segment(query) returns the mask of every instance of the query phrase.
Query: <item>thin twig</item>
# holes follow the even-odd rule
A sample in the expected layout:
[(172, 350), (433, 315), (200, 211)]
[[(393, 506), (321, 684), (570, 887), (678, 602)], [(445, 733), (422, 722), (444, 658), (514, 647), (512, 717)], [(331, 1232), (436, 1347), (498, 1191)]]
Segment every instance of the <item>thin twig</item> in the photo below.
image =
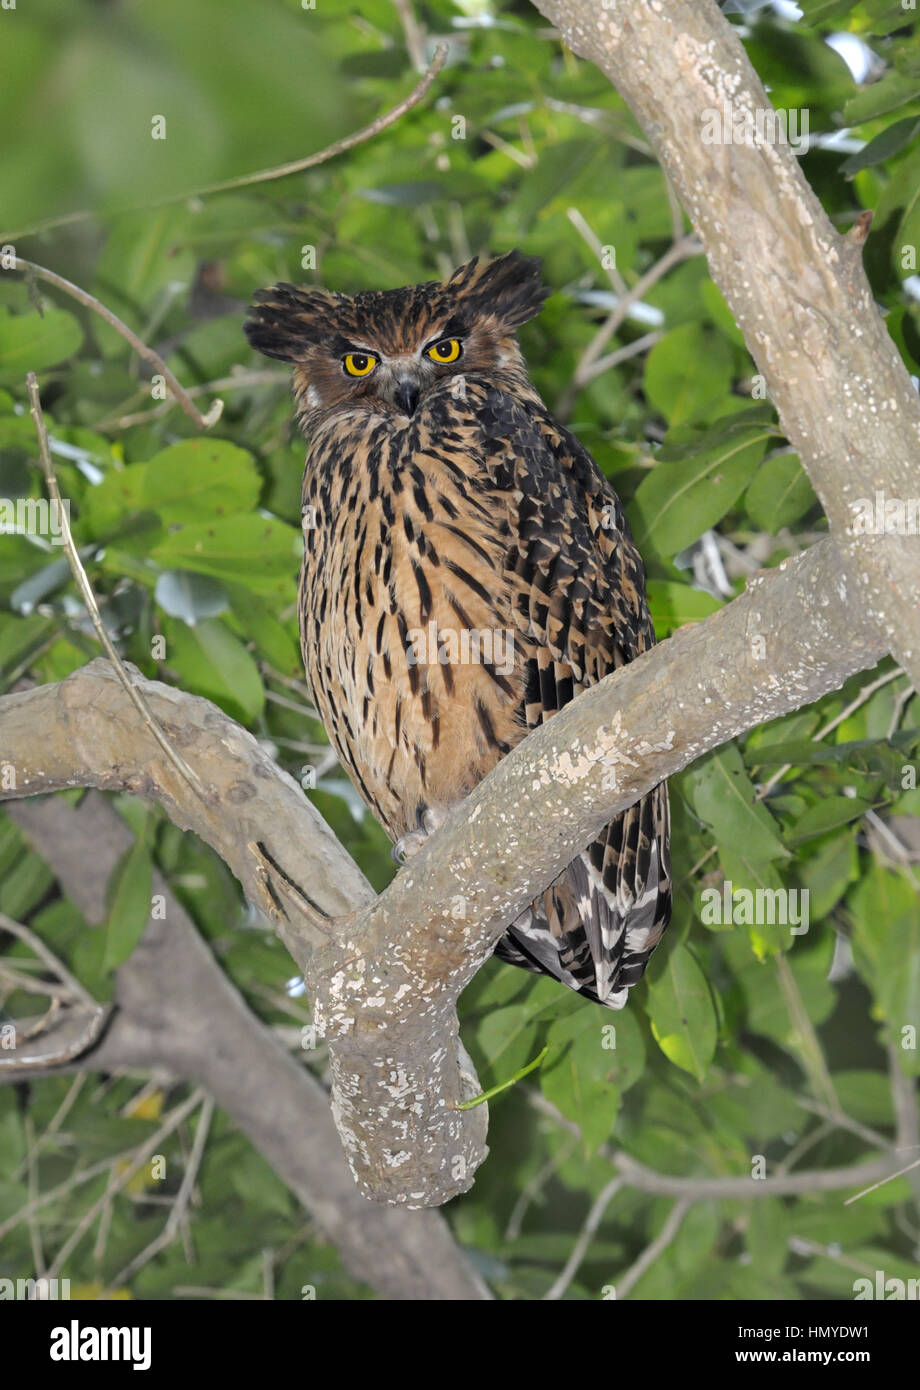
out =
[(197, 1178), (214, 1109), (214, 1101), (208, 1096), (204, 1096), (191, 1153), (186, 1164), (182, 1182), (173, 1202), (165, 1226), (158, 1236), (134, 1257), (107, 1284), (97, 1297), (103, 1299), (109, 1297), (116, 1288), (124, 1286), (133, 1275), (173, 1241), (188, 1210)]
[(661, 330), (653, 330), (630, 343), (624, 345), (597, 361), (591, 369), (591, 379), (643, 352), (650, 348), (662, 338), (663, 334)]
[[(868, 700), (879, 689), (906, 673), (899, 666), (862, 688), (857, 696), (837, 715), (811, 736), (811, 742), (819, 742), (833, 731)], [(788, 763), (781, 766), (758, 790), (756, 799), (763, 799), (791, 768), (793, 764)]]
[(73, 540), (67, 512), (62, 499), (49, 449), (47, 431), (40, 401), (38, 381), (34, 372), (29, 372), (26, 378), (33, 419), (37, 435), (41, 462), (49, 494), (59, 510), (65, 554), (96, 633), (130, 699), (153, 736), (183, 779), (197, 795), (207, 800), (206, 793), (196, 774), (172, 745), (148, 706), (145, 699), (133, 683), (103, 623), (95, 596)]
[[(135, 1156), (125, 1168), (121, 1169), (101, 1197), (84, 1212), (72, 1233), (60, 1248), (49, 1268), (49, 1277), (56, 1277), (67, 1259), (109, 1200), (121, 1190), (158, 1149), (160, 1145), (204, 1100), (204, 1092), (197, 1088), (191, 1096), (172, 1110), (150, 1138), (135, 1151)], [(111, 1162), (111, 1172), (115, 1174), (115, 1165)]]
[(616, 1177), (607, 1183), (593, 1203), (573, 1249), (561, 1273), (544, 1296), (544, 1301), (555, 1301), (560, 1300), (574, 1277), (598, 1228), (602, 1221), (610, 1202), (624, 1184), (624, 1178)]
[(425, 69), (424, 34), (415, 15), (411, 0), (392, 0), (404, 32), (406, 47), (411, 61), (415, 70), (422, 73)]
[(137, 354), (153, 365), (164, 378), (176, 401), (199, 428), (208, 429), (220, 418), (223, 408), (223, 401), (217, 398), (206, 413), (202, 414), (162, 358), (140, 338), (104, 304), (88, 292), (52, 271), (33, 262), (15, 256), (14, 268), (43, 279), (56, 286), (99, 315), (127, 341)]
[(846, 1200), (843, 1205), (847, 1206), (876, 1190), (896, 1178), (907, 1174), (920, 1166), (920, 1157), (905, 1167), (884, 1176), (874, 1183)]
[[(76, 1101), (85, 1084), (87, 1077), (87, 1073), (81, 1073), (75, 1076), (64, 1098), (51, 1120), (42, 1133), (38, 1136), (34, 1145), (34, 1150), (36, 1154), (53, 1138)], [(27, 1159), (23, 1159), (19, 1166), (12, 1174), (13, 1181), (17, 1181), (26, 1170)]]
[[(570, 383), (560, 397), (557, 409), (563, 416), (568, 414), (578, 392), (603, 370), (598, 361), (604, 349), (634, 306), (654, 284), (676, 265), (689, 258), (701, 253), (701, 246), (695, 235), (690, 234), (673, 243), (665, 253), (642, 275), (632, 288), (620, 296), (617, 303), (586, 348), (577, 364)], [(583, 227), (569, 213), (570, 219), (583, 236)]]
[(615, 1286), (618, 1301), (626, 1297), (635, 1285), (654, 1262), (675, 1239), (684, 1218), (692, 1203), (692, 1199), (683, 1199), (676, 1202), (658, 1235), (642, 1253), (622, 1277), (616, 1281)]
[(67, 986), (70, 993), (91, 1008), (98, 1008), (98, 1002), (60, 960), (30, 928), (0, 912), (0, 928), (27, 944), (41, 961), (56, 974), (62, 985)]
[[(290, 373), (267, 370), (237, 371), (228, 376), (187, 388), (186, 395), (193, 398), (218, 390), (237, 390), (252, 386), (279, 385), (289, 386)], [(173, 398), (162, 402), (152, 408), (120, 416), (110, 415), (92, 425), (94, 431), (122, 430), (163, 417), (180, 403)], [(140, 392), (131, 397), (129, 401), (143, 398), (147, 392)]]
[[(168, 195), (153, 201), (128, 205), (113, 210), (115, 215), (136, 211), (146, 211), (285, 177), (317, 166), (372, 138), (392, 125), (422, 100), (444, 65), (448, 52), (448, 43), (442, 42), (437, 47), (431, 62), (421, 79), (409, 95), (388, 111), (356, 132), (305, 158), (179, 194)], [(95, 211), (83, 210), (41, 222), (32, 226), (0, 234), (0, 242), (9, 243), (21, 238), (98, 216)]]
[[(619, 1175), (631, 1188), (656, 1195), (681, 1197), (693, 1200), (720, 1199), (758, 1199), (773, 1196), (789, 1196), (840, 1190), (876, 1178), (883, 1182), (898, 1174), (890, 1170), (893, 1155), (889, 1152), (881, 1159), (837, 1169), (825, 1169), (772, 1176), (754, 1180), (751, 1176), (694, 1177), (677, 1176), (652, 1170), (624, 1152), (603, 1146), (598, 1151), (599, 1155), (619, 1170)], [(527, 1097), (530, 1104), (564, 1130), (582, 1139), (581, 1128), (566, 1117), (539, 1092), (531, 1091)]]

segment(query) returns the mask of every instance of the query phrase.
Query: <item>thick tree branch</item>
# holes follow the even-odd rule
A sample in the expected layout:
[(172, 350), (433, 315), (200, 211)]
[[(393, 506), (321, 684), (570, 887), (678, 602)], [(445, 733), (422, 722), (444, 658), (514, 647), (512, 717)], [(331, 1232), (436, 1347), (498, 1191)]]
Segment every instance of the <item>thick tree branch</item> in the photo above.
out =
[(469, 1187), (485, 1152), (486, 1105), (464, 1112), (454, 1107), (478, 1088), (458, 1038), (455, 1001), (507, 925), (609, 819), (662, 779), (746, 729), (816, 699), (885, 654), (885, 637), (840, 602), (842, 563), (834, 542), (826, 541), (776, 570), (756, 576), (743, 595), (702, 623), (689, 627), (583, 694), (509, 754), (378, 899), (302, 793), (250, 736), (209, 703), (151, 681), (141, 686), (157, 718), (209, 791), (205, 801), (193, 795), (138, 720), (120, 682), (105, 661), (91, 663), (62, 682), (5, 697), (0, 703), (0, 763), (13, 768), (15, 783), (4, 795), (15, 798), (75, 785), (129, 790), (160, 802), (174, 823), (194, 830), (225, 859), (253, 901), (267, 901), (263, 866), (275, 863), (311, 900), (305, 909), (277, 876), (270, 887), (280, 934), (305, 975), (316, 1018), (327, 1036), (333, 1075), (333, 1112), (353, 1170), (366, 1196), (413, 1205), (436, 1204)]
[[(369, 1205), (359, 1193), (345, 1164), (323, 1087), (281, 1047), (272, 1032), (261, 1024), (223, 973), (180, 902), (158, 875), (154, 890), (165, 898), (165, 917), (150, 921), (138, 949), (116, 975), (116, 1008), (104, 1037), (76, 1062), (44, 1073), (80, 1070), (118, 1072), (153, 1069), (203, 1085), (258, 1148), (336, 1246), (348, 1271), (392, 1300), (474, 1300), (488, 1295), (435, 1212), (413, 1213)], [(57, 876), (65, 892), (93, 925), (106, 918), (105, 886), (112, 868), (131, 842), (131, 832), (104, 799), (92, 793), (74, 810), (59, 799), (10, 803), (7, 809)], [(18, 1079), (16, 1073), (0, 1071), (0, 1079)]]
[[(798, 452), (837, 536), (851, 535), (856, 501), (883, 496), (903, 503), (917, 495), (917, 459), (920, 448), (920, 401), (877, 308), (860, 260), (865, 223), (846, 236), (837, 234), (804, 177), (790, 143), (772, 140), (709, 142), (703, 139), (713, 113), (753, 117), (773, 109), (735, 31), (711, 0), (533, 0), (537, 9), (557, 26), (571, 50), (599, 66), (630, 105), (685, 206), (704, 245), (712, 276), (729, 304), (780, 413), (785, 433)], [(916, 686), (920, 679), (920, 548), (914, 536), (872, 535), (847, 548), (847, 603), (873, 621)]]

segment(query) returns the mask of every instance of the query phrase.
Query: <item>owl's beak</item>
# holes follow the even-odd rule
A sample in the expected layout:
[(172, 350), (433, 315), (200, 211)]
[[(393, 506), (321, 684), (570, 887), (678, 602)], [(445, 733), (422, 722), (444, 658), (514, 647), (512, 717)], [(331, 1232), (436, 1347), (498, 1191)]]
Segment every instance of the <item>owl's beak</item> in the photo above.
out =
[(420, 394), (418, 381), (412, 377), (402, 377), (397, 380), (395, 392), (395, 399), (407, 416), (412, 416), (417, 406)]

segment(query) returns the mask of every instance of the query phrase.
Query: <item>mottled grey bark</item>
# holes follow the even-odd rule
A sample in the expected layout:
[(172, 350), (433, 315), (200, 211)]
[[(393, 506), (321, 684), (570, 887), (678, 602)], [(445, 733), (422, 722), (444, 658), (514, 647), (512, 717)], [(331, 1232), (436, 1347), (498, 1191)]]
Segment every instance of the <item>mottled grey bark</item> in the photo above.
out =
[(555, 25), (572, 51), (598, 65), (630, 105), (681, 199), (704, 246), (712, 277), (729, 305), (776, 404), (785, 433), (799, 453), (839, 542), (848, 581), (845, 601), (878, 627), (891, 651), (920, 688), (920, 540), (915, 536), (877, 535), (852, 538), (853, 504), (881, 493), (903, 502), (920, 494), (920, 400), (876, 305), (860, 259), (867, 226), (860, 222), (845, 236), (835, 230), (805, 179), (790, 142), (705, 143), (707, 112), (729, 109), (743, 117), (773, 109), (733, 27), (711, 0), (533, 0), (535, 7)]

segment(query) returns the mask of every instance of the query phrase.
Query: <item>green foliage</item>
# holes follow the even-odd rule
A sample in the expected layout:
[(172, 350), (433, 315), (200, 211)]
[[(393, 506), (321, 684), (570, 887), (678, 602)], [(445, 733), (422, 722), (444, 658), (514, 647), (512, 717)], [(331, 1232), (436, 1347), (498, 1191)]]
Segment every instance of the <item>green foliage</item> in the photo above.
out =
[[(484, 249), (542, 255), (552, 298), (521, 336), (535, 382), (614, 480), (648, 564), (650, 601), (659, 637), (717, 611), (757, 568), (775, 566), (822, 533), (821, 506), (755, 380), (755, 364), (700, 256), (676, 265), (623, 321), (611, 348), (628, 347), (654, 327), (658, 340), (569, 393), (574, 372), (616, 299), (596, 246), (614, 251), (616, 274), (629, 289), (667, 252), (676, 229), (664, 179), (623, 102), (599, 72), (561, 49), (533, 8), (517, 0), (426, 0), (413, 6), (428, 39), (450, 35), (454, 50), (431, 98), (377, 139), (306, 173), (215, 195), (191, 196), (210, 185), (316, 151), (395, 104), (415, 80), (392, 0), (305, 10), (293, 0), (218, 0), (96, 7), (35, 0), (4, 23), (5, 91), (0, 246), (53, 269), (97, 296), (160, 352), (202, 408), (221, 395), (224, 416), (202, 436), (110, 326), (47, 285), (0, 270), (0, 497), (41, 497), (23, 376), (39, 372), (54, 456), (78, 545), (114, 641), (142, 671), (212, 700), (269, 745), (295, 780), (321, 762), (325, 741), (301, 678), (296, 623), (302, 445), (292, 423), (287, 373), (250, 352), (240, 326), (253, 290), (282, 278), (352, 291), (430, 279)], [(539, 1066), (491, 1100), (490, 1160), (447, 1217), (501, 1298), (540, 1298), (565, 1263), (587, 1211), (611, 1178), (610, 1149), (672, 1176), (747, 1177), (758, 1154), (768, 1169), (846, 1166), (896, 1134), (889, 1067), (918, 1076), (920, 950), (916, 881), (920, 701), (901, 678), (873, 689), (862, 676), (815, 707), (777, 720), (699, 761), (672, 782), (675, 917), (668, 936), (624, 1013), (605, 1012), (549, 982), (489, 961), (461, 999), (462, 1028), (485, 1090), (502, 1085), (539, 1058)], [(841, 231), (869, 207), (876, 215), (865, 257), (874, 292), (909, 371), (920, 374), (920, 312), (908, 286), (920, 242), (920, 62), (909, 16), (891, 0), (803, 0), (797, 25), (764, 11), (741, 32), (776, 105), (808, 108), (813, 139), (802, 168)], [(117, 801), (138, 839), (111, 877), (106, 927), (91, 931), (12, 823), (0, 814), (0, 911), (26, 922), (99, 999), (144, 929), (154, 867), (166, 877), (238, 988), (269, 1026), (298, 1029), (310, 1019), (285, 951), (249, 914), (229, 873), (208, 848), (127, 797)], [(697, 1201), (631, 1296), (649, 1298), (850, 1298), (857, 1268), (916, 1277), (917, 1187), (901, 1178), (844, 1209), (841, 1194)], [(194, 1272), (179, 1242), (141, 1265), (122, 1296), (165, 1298), (263, 1292), (268, 1251), (276, 1297), (366, 1297), (254, 1148), (217, 1112), (207, 1137), (192, 1217)], [(127, 1078), (76, 1086), (62, 1077), (0, 1092), (0, 1224), (29, 1201), (28, 1136), (41, 1137), (35, 1180), (53, 1200), (5, 1234), (0, 1274), (32, 1274), (34, 1229), (55, 1250), (111, 1181), (107, 1169), (72, 1187), (67, 1180), (102, 1159), (123, 1162), (186, 1093), (178, 1084), (141, 1097)], [(59, 680), (98, 653), (58, 546), (21, 530), (0, 539), (0, 686)], [(199, 1117), (162, 1141), (166, 1178), (142, 1169), (68, 1257), (75, 1297), (98, 1293), (161, 1232), (165, 1198), (177, 1194)], [(565, 1296), (598, 1299), (664, 1228), (671, 1202), (623, 1188), (607, 1211)], [(387, 841), (336, 768), (308, 794), (378, 889), (394, 872)], [(809, 925), (706, 917), (704, 893), (721, 900), (728, 880), (737, 892), (809, 891)], [(826, 35), (855, 34), (874, 54), (873, 81), (857, 83)], [(696, 583), (704, 534), (718, 545), (725, 573), (718, 585)], [(34, 996), (15, 987), (3, 1004), (10, 1018), (34, 1014)], [(27, 945), (4, 938), (10, 968), (29, 969)], [(857, 148), (820, 141), (846, 126)], [(166, 140), (151, 138), (154, 115), (166, 116)], [(822, 1126), (814, 1105), (846, 1119)], [(322, 1075), (324, 1055), (297, 1053)]]

